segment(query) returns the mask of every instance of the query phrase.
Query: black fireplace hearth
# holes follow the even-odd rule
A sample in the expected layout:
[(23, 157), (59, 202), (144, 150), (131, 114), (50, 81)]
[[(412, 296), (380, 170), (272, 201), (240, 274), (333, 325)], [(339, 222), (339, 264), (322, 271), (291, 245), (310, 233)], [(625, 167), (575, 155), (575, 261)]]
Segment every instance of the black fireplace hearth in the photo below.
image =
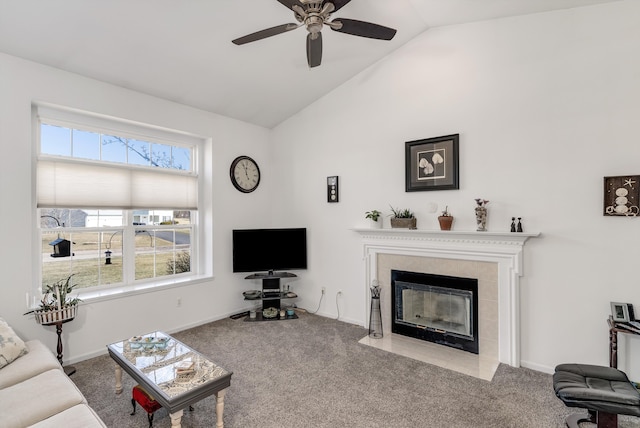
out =
[(478, 329), (478, 283), (477, 279), (392, 270), (391, 274), (392, 300), (391, 316), (392, 332), (411, 337), (467, 351), (475, 354), (479, 354)]

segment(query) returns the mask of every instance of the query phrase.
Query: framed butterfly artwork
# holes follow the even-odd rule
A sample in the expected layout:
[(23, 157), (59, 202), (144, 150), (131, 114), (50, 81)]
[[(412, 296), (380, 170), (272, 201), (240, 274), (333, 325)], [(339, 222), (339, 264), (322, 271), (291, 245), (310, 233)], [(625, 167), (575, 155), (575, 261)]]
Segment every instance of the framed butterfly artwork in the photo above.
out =
[(459, 189), (459, 133), (446, 136), (405, 142), (405, 156), (406, 192), (417, 191), (444, 190)]

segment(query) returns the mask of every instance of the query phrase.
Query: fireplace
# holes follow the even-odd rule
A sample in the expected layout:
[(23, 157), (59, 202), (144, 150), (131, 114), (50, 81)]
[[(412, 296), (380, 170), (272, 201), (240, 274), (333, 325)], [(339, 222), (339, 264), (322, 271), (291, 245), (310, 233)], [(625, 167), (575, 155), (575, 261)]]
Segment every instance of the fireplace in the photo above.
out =
[[(364, 276), (363, 289), (368, 299), (363, 299), (364, 319), (369, 320), (369, 289), (373, 280), (378, 280), (381, 286), (381, 301), (384, 338), (378, 339), (362, 338), (362, 343), (419, 360), (490, 380), (499, 362), (516, 367), (520, 366), (519, 341), (519, 284), (523, 271), (523, 251), (525, 243), (528, 239), (539, 236), (539, 233), (481, 232), (414, 230), (397, 229), (353, 229), (362, 236)], [(391, 309), (393, 294), (390, 279), (393, 270), (478, 279), (478, 310), (474, 313), (478, 315), (478, 322), (473, 324), (478, 335), (478, 354), (460, 351), (448, 346), (442, 346), (392, 332)]]
[(397, 270), (391, 270), (391, 318), (392, 332), (403, 335), (459, 349), (476, 354), (479, 354), (478, 325), (478, 281), (475, 279)]

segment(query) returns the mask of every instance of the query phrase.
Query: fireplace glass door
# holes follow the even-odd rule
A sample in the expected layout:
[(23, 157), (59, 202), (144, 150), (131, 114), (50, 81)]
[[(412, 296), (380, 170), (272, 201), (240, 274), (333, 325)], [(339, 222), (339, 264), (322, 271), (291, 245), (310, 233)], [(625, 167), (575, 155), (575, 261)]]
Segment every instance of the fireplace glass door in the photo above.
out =
[(410, 326), (421, 329), (428, 329), (473, 340), (473, 291), (459, 290), (428, 285), (396, 281), (395, 288), (395, 318), (395, 323)]

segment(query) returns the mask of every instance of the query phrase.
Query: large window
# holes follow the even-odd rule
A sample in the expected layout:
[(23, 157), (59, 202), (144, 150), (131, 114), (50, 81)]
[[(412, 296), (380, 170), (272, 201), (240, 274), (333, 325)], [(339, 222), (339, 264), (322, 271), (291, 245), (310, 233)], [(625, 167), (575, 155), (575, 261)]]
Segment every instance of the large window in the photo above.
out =
[(179, 133), (116, 120), (43, 107), (38, 107), (36, 123), (39, 147), (36, 172), (37, 184), (36, 192), (42, 285), (50, 284), (72, 274), (79, 289), (93, 287), (97, 289), (121, 287), (139, 283), (163, 283), (174, 278), (188, 278), (198, 274), (198, 174), (197, 161), (201, 140)]

